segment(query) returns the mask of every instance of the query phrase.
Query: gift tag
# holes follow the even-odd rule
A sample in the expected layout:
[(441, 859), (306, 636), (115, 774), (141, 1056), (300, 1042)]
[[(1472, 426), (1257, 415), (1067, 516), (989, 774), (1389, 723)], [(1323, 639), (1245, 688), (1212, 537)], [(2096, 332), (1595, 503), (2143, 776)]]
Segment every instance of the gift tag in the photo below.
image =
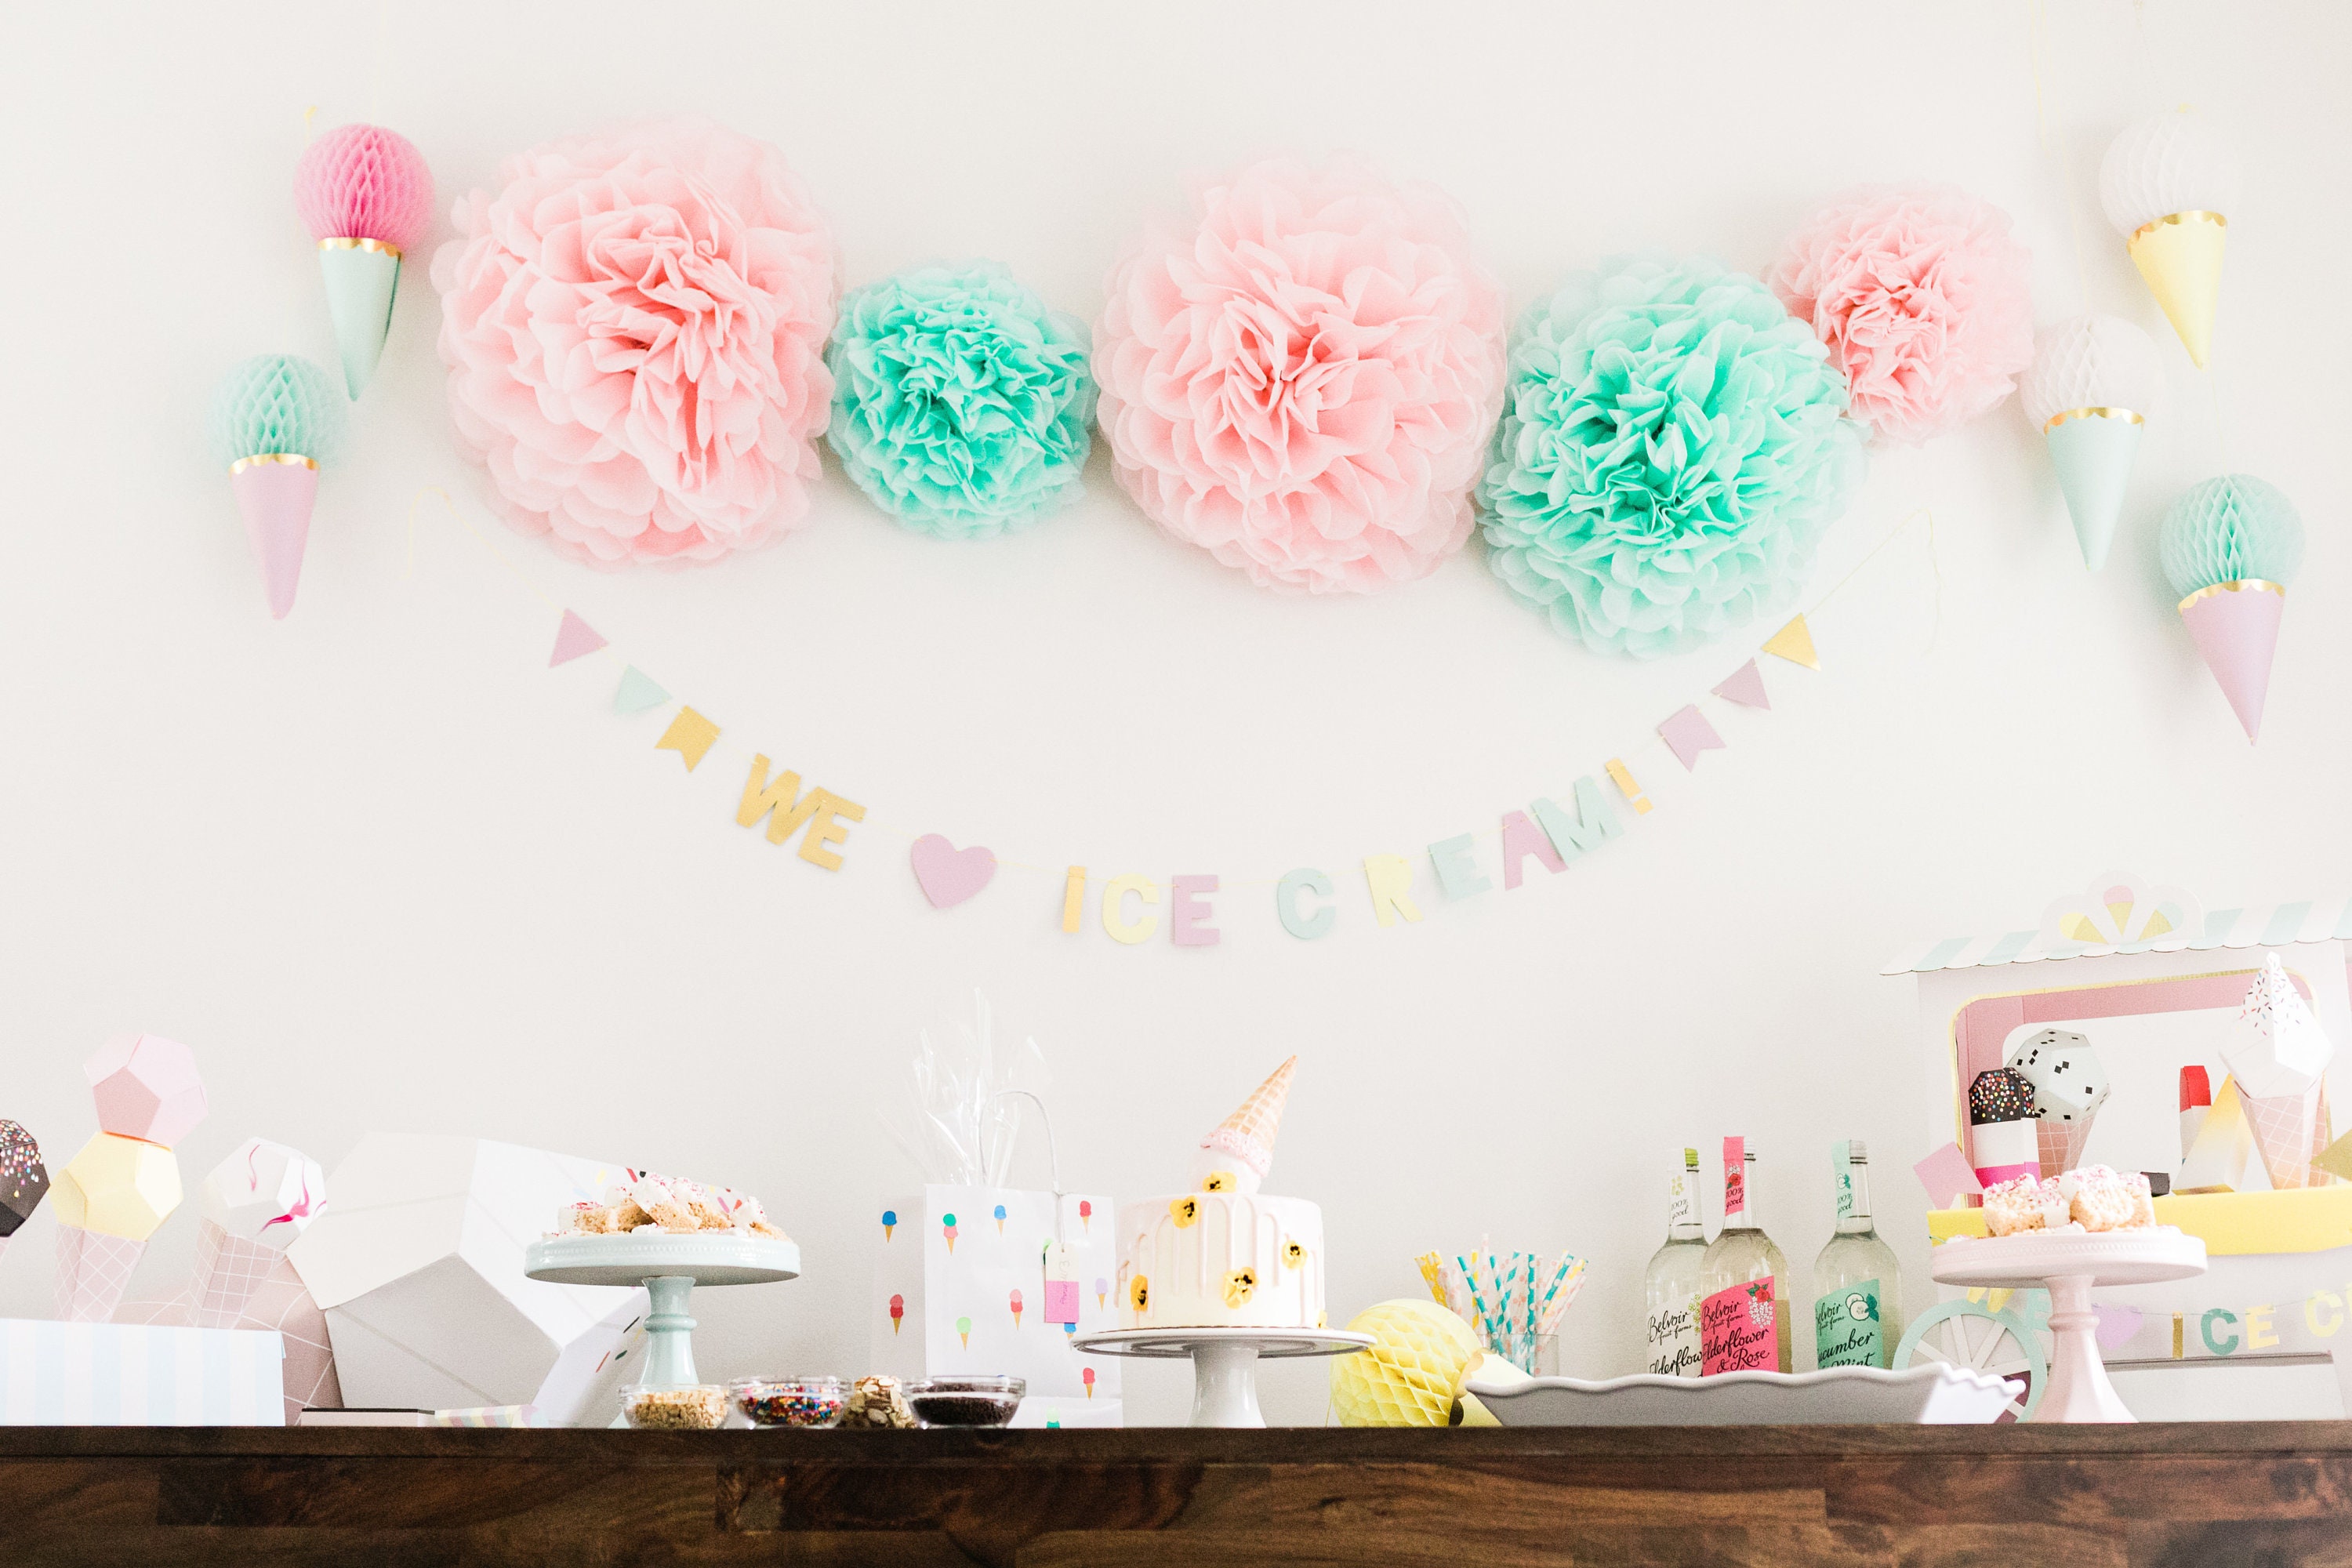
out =
[(1046, 1242), (1044, 1253), (1045, 1292), (1045, 1317), (1048, 1323), (1069, 1327), (1078, 1322), (1080, 1295), (1076, 1258), (1073, 1249), (1060, 1240)]

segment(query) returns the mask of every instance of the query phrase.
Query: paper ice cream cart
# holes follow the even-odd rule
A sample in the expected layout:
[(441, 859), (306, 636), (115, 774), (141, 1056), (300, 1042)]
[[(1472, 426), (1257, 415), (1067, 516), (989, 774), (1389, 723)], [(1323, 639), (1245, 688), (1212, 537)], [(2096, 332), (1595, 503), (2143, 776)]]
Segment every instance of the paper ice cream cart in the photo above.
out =
[[(1975, 1174), (1997, 1175), (2021, 1158), (2045, 1175), (2083, 1163), (2164, 1176), (2176, 1190), (2155, 1200), (2156, 1221), (2204, 1240), (2209, 1269), (2201, 1278), (2095, 1291), (2099, 1351), (2129, 1402), (2165, 1415), (2229, 1417), (2352, 1414), (2352, 1198), (2328, 1121), (2332, 1042), (2352, 1041), (2352, 899), (2206, 911), (2187, 893), (2112, 873), (2084, 894), (2055, 901), (2033, 927), (1923, 944), (1899, 954), (1881, 973), (1916, 980), (1918, 1058), (1925, 1070), (1930, 1245), (1987, 1233)], [(1899, 1358), (1956, 1361), (2018, 1378), (2020, 1416), (2038, 1404), (2048, 1366), (2046, 1294), (1947, 1289), (1913, 1321)], [(2067, 1103), (2079, 1112), (2073, 1127), (2039, 1125), (2024, 1145), (1980, 1099), (1973, 1121), (1969, 1090), (1980, 1073), (2015, 1064), (2053, 1039), (2076, 1075), (2039, 1118)], [(2311, 1026), (2273, 1053), (2249, 1048), (2270, 1038), (2240, 1020), (2272, 957)], [(2303, 1086), (2307, 1153), (2295, 1159), (2273, 1113)], [(2210, 1108), (2182, 1109), (2184, 1071), (2217, 1086)]]

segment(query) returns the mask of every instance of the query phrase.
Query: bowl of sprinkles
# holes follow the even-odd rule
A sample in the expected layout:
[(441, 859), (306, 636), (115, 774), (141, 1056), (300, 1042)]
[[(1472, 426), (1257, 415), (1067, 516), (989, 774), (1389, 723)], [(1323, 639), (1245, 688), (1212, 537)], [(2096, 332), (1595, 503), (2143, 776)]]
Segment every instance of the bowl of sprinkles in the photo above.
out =
[(830, 1376), (805, 1377), (755, 1377), (735, 1380), (728, 1387), (736, 1409), (756, 1427), (831, 1427), (839, 1425), (848, 1405), (847, 1394), (840, 1378)]

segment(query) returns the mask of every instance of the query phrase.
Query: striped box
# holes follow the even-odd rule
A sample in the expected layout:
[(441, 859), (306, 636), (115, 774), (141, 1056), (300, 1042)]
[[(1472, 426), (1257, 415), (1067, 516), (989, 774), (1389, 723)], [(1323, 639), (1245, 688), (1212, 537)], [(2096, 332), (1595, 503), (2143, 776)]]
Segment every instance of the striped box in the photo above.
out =
[(274, 1331), (0, 1319), (0, 1426), (281, 1426), (285, 1423), (281, 1337)]

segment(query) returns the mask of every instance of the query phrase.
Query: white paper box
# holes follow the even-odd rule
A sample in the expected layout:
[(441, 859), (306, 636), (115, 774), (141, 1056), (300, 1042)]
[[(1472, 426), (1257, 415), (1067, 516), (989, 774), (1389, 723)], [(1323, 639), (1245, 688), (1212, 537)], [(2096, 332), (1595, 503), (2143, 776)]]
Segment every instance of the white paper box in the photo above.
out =
[(0, 1319), (0, 1426), (283, 1426), (285, 1421), (280, 1335), (268, 1331)]
[(643, 1289), (560, 1285), (524, 1278), (524, 1248), (548, 1230), (560, 1205), (600, 1194), (623, 1167), (475, 1139), (371, 1132), (331, 1175), (334, 1202), (289, 1249), (289, 1258), (327, 1317), (344, 1400), (350, 1405), (446, 1408), (531, 1404), (551, 1425), (604, 1425), (617, 1408), (617, 1386), (638, 1363), (647, 1300)]
[[(872, 1300), (871, 1362), (878, 1371), (905, 1379), (955, 1373), (1009, 1374), (1027, 1379), (1027, 1396), (1016, 1425), (1044, 1426), (1044, 1416), (1030, 1407), (1048, 1399), (1061, 1411), (1063, 1426), (1118, 1425), (1119, 1364), (1118, 1358), (1081, 1355), (1071, 1347), (1072, 1333), (1045, 1319), (1045, 1247), (1055, 1236), (1053, 1194), (1044, 1192), (936, 1184), (882, 1206), (898, 1219), (879, 1240)], [(1114, 1204), (1105, 1195), (1063, 1195), (1060, 1238), (1070, 1247), (1078, 1278), (1079, 1334), (1118, 1327)], [(957, 1234), (950, 1248), (943, 1224), (948, 1214), (957, 1216)], [(1090, 1405), (1108, 1420), (1078, 1420), (1078, 1413)], [(1016, 1289), (1024, 1303), (1017, 1322), (1010, 1306)], [(894, 1296), (903, 1309), (894, 1331), (891, 1310)], [(958, 1330), (959, 1320), (970, 1320), (969, 1339)], [(1085, 1373), (1092, 1371), (1091, 1399)]]

